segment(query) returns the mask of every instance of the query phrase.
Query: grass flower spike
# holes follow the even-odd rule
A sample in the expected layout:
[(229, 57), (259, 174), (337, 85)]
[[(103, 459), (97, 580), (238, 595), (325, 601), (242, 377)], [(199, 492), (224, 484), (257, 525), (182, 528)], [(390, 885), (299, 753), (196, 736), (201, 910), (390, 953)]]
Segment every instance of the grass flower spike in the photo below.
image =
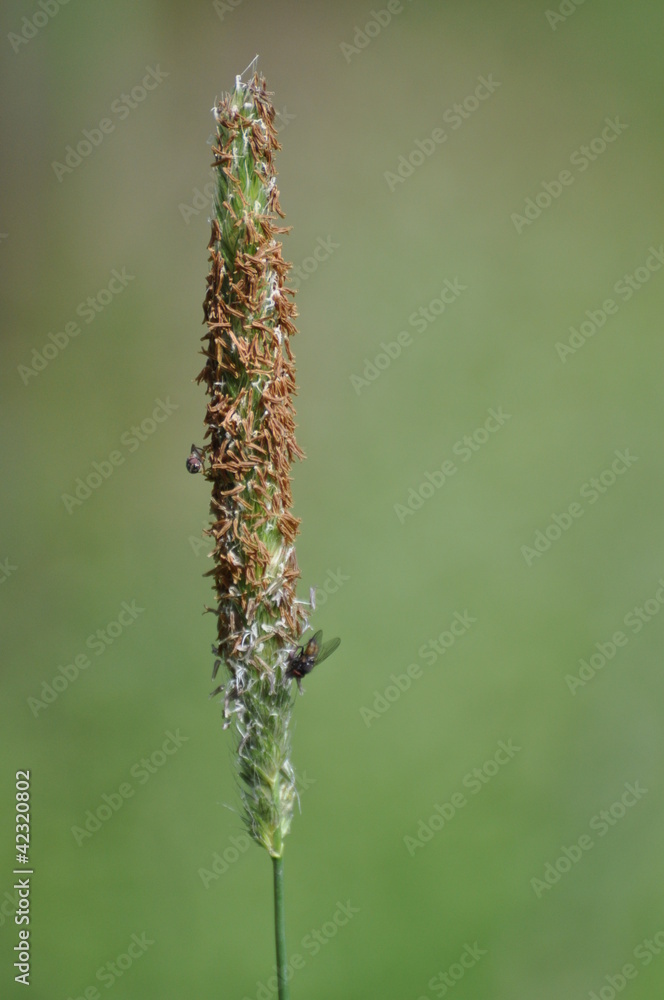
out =
[(282, 217), (272, 157), (280, 147), (274, 125), (275, 112), (264, 79), (255, 74), (247, 83), (237, 76), (234, 91), (217, 103), (213, 111), (217, 126), (216, 143), (213, 147), (216, 191), (209, 246), (210, 268), (204, 305), (207, 331), (203, 337), (205, 365), (198, 378), (207, 389), (206, 438), (202, 448), (193, 448), (187, 467), (192, 471), (202, 471), (212, 486), (210, 535), (214, 541), (212, 577), (216, 594), (217, 637), (213, 678), (223, 662), (229, 676), (214, 693), (224, 694), (224, 727), (234, 726), (245, 822), (252, 837), (275, 858), (281, 858), (297, 795), (290, 746), (292, 698), (288, 663), (306, 625), (308, 605), (295, 600), (299, 572), (294, 545), (299, 522), (291, 512), (290, 468), (294, 459), (304, 457), (296, 444), (292, 397), (295, 392), (294, 365), (290, 345), (296, 310), (285, 281), (290, 265), (283, 260), (278, 237), (289, 230), (277, 224)]

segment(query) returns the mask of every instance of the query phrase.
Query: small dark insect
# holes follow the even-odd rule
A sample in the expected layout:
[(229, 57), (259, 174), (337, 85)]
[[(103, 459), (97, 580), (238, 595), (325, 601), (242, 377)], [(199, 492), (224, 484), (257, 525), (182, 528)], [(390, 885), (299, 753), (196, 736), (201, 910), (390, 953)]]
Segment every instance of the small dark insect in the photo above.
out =
[(331, 655), (338, 647), (340, 643), (340, 638), (335, 638), (323, 644), (323, 632), (319, 629), (306, 644), (297, 648), (291, 655), (285, 675), (290, 679), (295, 678), (297, 682), (300, 693), (302, 693), (301, 680), (304, 676), (311, 672), (315, 666)]
[(190, 455), (186, 458), (186, 467), (188, 472), (192, 474), (196, 474), (202, 471), (203, 465), (203, 451), (194, 444), (192, 443)]

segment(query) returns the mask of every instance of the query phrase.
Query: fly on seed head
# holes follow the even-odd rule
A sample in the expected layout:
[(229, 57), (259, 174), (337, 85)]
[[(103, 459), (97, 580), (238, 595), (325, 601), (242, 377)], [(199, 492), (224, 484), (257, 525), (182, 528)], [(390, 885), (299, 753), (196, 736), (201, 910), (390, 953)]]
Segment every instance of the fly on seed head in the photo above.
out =
[(298, 647), (290, 656), (286, 671), (286, 677), (290, 679), (295, 678), (300, 692), (302, 694), (301, 679), (312, 671), (314, 667), (332, 654), (338, 647), (341, 640), (337, 637), (323, 644), (323, 632), (319, 629), (306, 644)]

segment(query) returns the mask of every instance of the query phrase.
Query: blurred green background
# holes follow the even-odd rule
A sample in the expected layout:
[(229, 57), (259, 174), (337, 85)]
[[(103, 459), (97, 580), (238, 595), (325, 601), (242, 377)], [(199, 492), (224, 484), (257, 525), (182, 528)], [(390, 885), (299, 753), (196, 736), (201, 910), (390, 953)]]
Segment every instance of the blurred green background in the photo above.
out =
[[(0, 858), (0, 994), (22, 996), (14, 978), (14, 776), (31, 769), (33, 998), (272, 997), (271, 869), (267, 856), (242, 838), (228, 735), (208, 694), (214, 622), (200, 613), (207, 599), (206, 483), (185, 474), (184, 456), (201, 435), (205, 396), (195, 384), (207, 262), (210, 107), (257, 53), (279, 113), (281, 201), (291, 227), (284, 254), (298, 269), (298, 437), (309, 458), (293, 470), (303, 592), (322, 587), (314, 625), (344, 638), (340, 651), (308, 679), (296, 705), (295, 762), (302, 779), (301, 805), (286, 852), (288, 950), (301, 956), (292, 997), (422, 999), (450, 995), (490, 1000), (661, 996), (664, 984), (662, 659), (664, 576), (661, 343), (664, 270), (661, 5), (508, 3), (300, 4), (282, 2), (3, 4), (2, 285), (3, 521), (0, 541), (3, 669)], [(66, 500), (96, 464), (107, 474), (80, 504)], [(109, 800), (117, 807), (88, 838), (76, 833)], [(86, 138), (97, 139), (78, 164), (66, 151)]]

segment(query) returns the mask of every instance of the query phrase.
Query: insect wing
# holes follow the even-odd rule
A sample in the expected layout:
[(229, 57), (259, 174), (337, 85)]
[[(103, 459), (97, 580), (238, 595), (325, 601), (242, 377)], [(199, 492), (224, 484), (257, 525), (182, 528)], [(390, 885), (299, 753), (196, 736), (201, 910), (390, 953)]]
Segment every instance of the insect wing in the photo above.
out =
[(330, 656), (338, 647), (340, 645), (341, 639), (337, 637), (327, 642), (320, 647), (316, 660), (316, 666), (324, 660)]
[(302, 656), (307, 657), (317, 657), (322, 644), (323, 630), (318, 630), (313, 636), (302, 648)]

